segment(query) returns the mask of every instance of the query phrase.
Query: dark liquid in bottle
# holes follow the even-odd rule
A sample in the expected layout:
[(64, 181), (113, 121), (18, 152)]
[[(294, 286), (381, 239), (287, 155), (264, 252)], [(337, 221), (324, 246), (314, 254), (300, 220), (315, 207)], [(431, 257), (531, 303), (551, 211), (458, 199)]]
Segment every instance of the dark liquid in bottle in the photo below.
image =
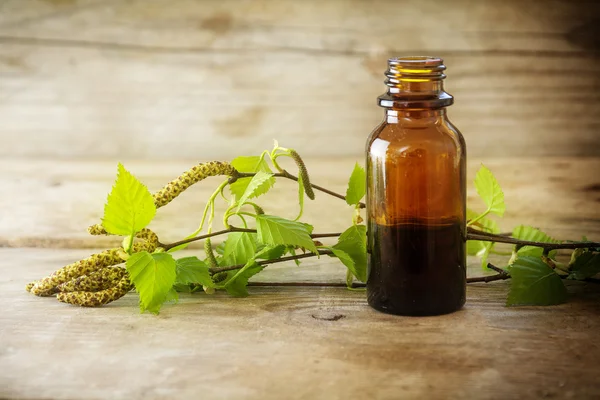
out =
[(461, 308), (465, 302), (466, 267), (465, 252), (465, 242), (463, 238), (463, 224), (458, 222), (441, 225), (430, 225), (415, 223), (408, 223), (391, 226), (387, 226), (371, 223), (369, 227), (370, 233), (369, 254), (368, 258), (369, 272), (367, 285), (368, 303), (374, 308), (384, 312), (403, 315), (432, 315), (449, 313)]

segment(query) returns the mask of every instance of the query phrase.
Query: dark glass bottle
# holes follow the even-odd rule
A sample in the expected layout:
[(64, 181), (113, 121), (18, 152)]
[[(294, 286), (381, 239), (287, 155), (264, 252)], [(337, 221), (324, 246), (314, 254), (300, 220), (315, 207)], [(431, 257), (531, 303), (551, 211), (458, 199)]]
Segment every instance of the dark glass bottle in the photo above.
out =
[(367, 144), (367, 194), (368, 260), (369, 272), (367, 286), (368, 303), (373, 307), (384, 312), (405, 315), (432, 315), (448, 313), (459, 309), (464, 305), (466, 288), (465, 219), (466, 197), (465, 185), (466, 175), (466, 148), (462, 134), (447, 120), (446, 107), (453, 103), (453, 97), (443, 90), (444, 67), (442, 59), (430, 57), (404, 57), (389, 60), (386, 75), (387, 93), (379, 97), (379, 105), (385, 108), (385, 118), (369, 137)]

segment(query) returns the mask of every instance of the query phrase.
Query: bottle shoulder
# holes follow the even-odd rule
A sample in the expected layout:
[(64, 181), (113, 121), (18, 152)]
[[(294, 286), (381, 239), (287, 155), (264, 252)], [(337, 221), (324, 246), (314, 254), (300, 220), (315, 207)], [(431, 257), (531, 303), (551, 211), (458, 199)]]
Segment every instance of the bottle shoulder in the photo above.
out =
[(405, 151), (419, 149), (425, 151), (437, 153), (455, 153), (464, 154), (466, 151), (466, 146), (464, 138), (460, 132), (451, 122), (446, 119), (442, 123), (426, 124), (403, 124), (389, 123), (384, 121), (373, 130), (368, 139), (366, 149), (368, 153), (379, 153), (383, 148), (387, 152), (393, 149), (397, 151)]

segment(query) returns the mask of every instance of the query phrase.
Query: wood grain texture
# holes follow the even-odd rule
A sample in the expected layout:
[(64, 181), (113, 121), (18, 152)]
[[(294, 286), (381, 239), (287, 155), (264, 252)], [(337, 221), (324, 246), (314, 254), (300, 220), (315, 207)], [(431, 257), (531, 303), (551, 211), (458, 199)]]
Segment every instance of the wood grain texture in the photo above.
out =
[[(127, 399), (197, 398), (200, 392), (204, 398), (309, 399), (376, 398), (382, 399), (463, 398), (489, 399), (598, 398), (600, 391), (596, 367), (600, 349), (596, 344), (600, 323), (599, 289), (588, 283), (571, 286), (570, 303), (558, 307), (509, 309), (502, 307), (507, 291), (507, 282), (468, 286), (467, 306), (461, 312), (434, 318), (409, 318), (389, 316), (368, 308), (363, 293), (331, 288), (250, 288), (251, 296), (241, 300), (224, 295), (182, 295), (178, 306), (165, 306), (159, 317), (139, 314), (134, 293), (99, 309), (84, 309), (62, 304), (51, 298), (36, 298), (22, 289), (26, 281), (42, 275), (70, 259), (83, 256), (86, 250), (4, 249), (0, 251), (0, 300), (8, 312), (0, 313), (0, 397), (26, 399), (114, 398)], [(311, 279), (344, 275), (338, 264), (320, 264), (305, 268), (276, 266), (278, 282), (288, 271)]]
[(451, 6), (439, 1), (245, 1), (71, 1), (12, 0), (0, 2), (0, 132), (2, 156), (115, 158), (127, 155), (142, 159), (195, 158), (206, 150), (218, 157), (228, 155), (234, 146), (242, 153), (257, 151), (257, 145), (275, 137), (302, 152), (320, 156), (361, 155), (366, 137), (383, 116), (374, 99), (383, 92), (382, 75), (388, 57), (404, 54), (427, 53), (444, 57), (449, 67), (447, 89), (457, 97), (449, 115), (466, 136), (471, 156), (599, 155), (600, 118), (598, 114), (600, 78), (598, 72), (597, 19), (600, 2), (540, 1), (457, 1)]

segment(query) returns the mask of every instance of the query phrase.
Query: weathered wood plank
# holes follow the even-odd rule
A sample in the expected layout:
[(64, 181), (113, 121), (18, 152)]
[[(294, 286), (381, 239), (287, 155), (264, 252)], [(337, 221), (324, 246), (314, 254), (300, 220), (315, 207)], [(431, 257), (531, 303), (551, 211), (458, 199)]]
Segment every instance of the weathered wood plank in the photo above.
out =
[(416, 0), (384, 1), (337, 0), (324, 3), (314, 0), (300, 2), (267, 0), (248, 2), (236, 0), (210, 1), (179, 0), (175, 3), (165, 0), (108, 1), (86, 0), (7, 1), (1, 2), (0, 35), (4, 38), (36, 38), (49, 41), (62, 40), (73, 45), (123, 46), (158, 51), (252, 50), (257, 49), (344, 54), (353, 53), (373, 54), (384, 49), (392, 50), (503, 51), (509, 50), (525, 51), (576, 52), (581, 50), (572, 34), (593, 16), (600, 8), (595, 1), (552, 1), (548, 2), (511, 0), (500, 2), (494, 0), (480, 1), (475, 5), (467, 0), (454, 1), (451, 6), (441, 1), (420, 1)]
[(383, 91), (382, 76), (388, 56), (425, 51), (445, 57), (449, 68), (448, 89), (457, 97), (449, 115), (467, 136), (470, 155), (599, 155), (596, 139), (600, 128), (597, 63), (599, 54), (587, 45), (597, 34), (588, 20), (600, 6), (598, 2), (479, 2), (460, 1), (449, 8), (445, 2), (327, 2), (327, 6), (310, 2), (207, 2), (159, 0), (123, 2), (15, 1), (2, 3), (7, 12), (0, 14), (0, 78), (0, 122), (1, 156), (18, 154), (35, 157), (133, 157), (149, 159), (197, 156), (203, 150), (222, 157), (235, 147), (242, 153), (254, 150), (255, 144), (276, 137), (303, 152), (321, 156), (360, 155), (366, 136), (381, 119), (382, 110), (375, 106), (375, 98)]
[[(594, 344), (600, 324), (599, 292), (583, 284), (571, 288), (571, 302), (558, 307), (505, 309), (502, 305), (507, 291), (506, 282), (469, 286), (467, 307), (458, 313), (434, 318), (402, 318), (379, 313), (367, 307), (363, 293), (331, 288), (251, 288), (251, 296), (241, 300), (224, 295), (182, 295), (179, 305), (165, 307), (159, 316), (139, 315), (134, 293), (100, 309), (82, 309), (59, 303), (51, 298), (37, 298), (23, 291), (23, 282), (55, 268), (54, 264), (86, 251), (80, 250), (0, 249), (0, 300), (7, 311), (0, 314), (0, 397), (31, 399), (48, 398), (101, 398), (130, 399), (181, 398), (202, 395), (207, 398), (245, 397), (250, 399), (413, 398), (446, 398), (451, 397), (487, 399), (513, 398), (534, 399), (545, 397), (593, 399), (600, 395), (596, 366), (600, 351)], [(316, 276), (315, 268), (302, 269), (308, 276)]]
[[(90, 237), (86, 231), (87, 226), (100, 220), (105, 200), (116, 174), (116, 161), (73, 161), (2, 159), (0, 163), (0, 187), (4, 188), (0, 201), (4, 216), (0, 221), (0, 245), (14, 247), (81, 247), (96, 248), (118, 243), (117, 239)], [(507, 212), (500, 224), (506, 231), (519, 224), (535, 225), (560, 239), (577, 239), (585, 234), (591, 239), (600, 239), (600, 178), (597, 173), (600, 168), (600, 159), (588, 158), (554, 158), (508, 159), (486, 158), (484, 162), (497, 176), (505, 192)], [(212, 178), (195, 186), (160, 211), (151, 226), (164, 242), (179, 240), (195, 230), (200, 220), (205, 201), (220, 182), (217, 178)], [(333, 232), (345, 229), (350, 224), (352, 211), (343, 201), (318, 192), (316, 202), (307, 201), (303, 220), (315, 225), (316, 232)], [(357, 158), (343, 158), (327, 160), (307, 158), (306, 162), (314, 182), (341, 193), (345, 192), (348, 177)], [(198, 161), (142, 162), (123, 160), (128, 168), (154, 191)], [(297, 211), (297, 196), (293, 181), (279, 180), (272, 191), (258, 202), (270, 213), (294, 218)], [(482, 160), (471, 157), (468, 166), (469, 184), (468, 202), (473, 209), (483, 209), (471, 182)], [(227, 205), (222, 201), (217, 204), (216, 230), (222, 227), (219, 216)], [(229, 160), (236, 154), (232, 151)]]

